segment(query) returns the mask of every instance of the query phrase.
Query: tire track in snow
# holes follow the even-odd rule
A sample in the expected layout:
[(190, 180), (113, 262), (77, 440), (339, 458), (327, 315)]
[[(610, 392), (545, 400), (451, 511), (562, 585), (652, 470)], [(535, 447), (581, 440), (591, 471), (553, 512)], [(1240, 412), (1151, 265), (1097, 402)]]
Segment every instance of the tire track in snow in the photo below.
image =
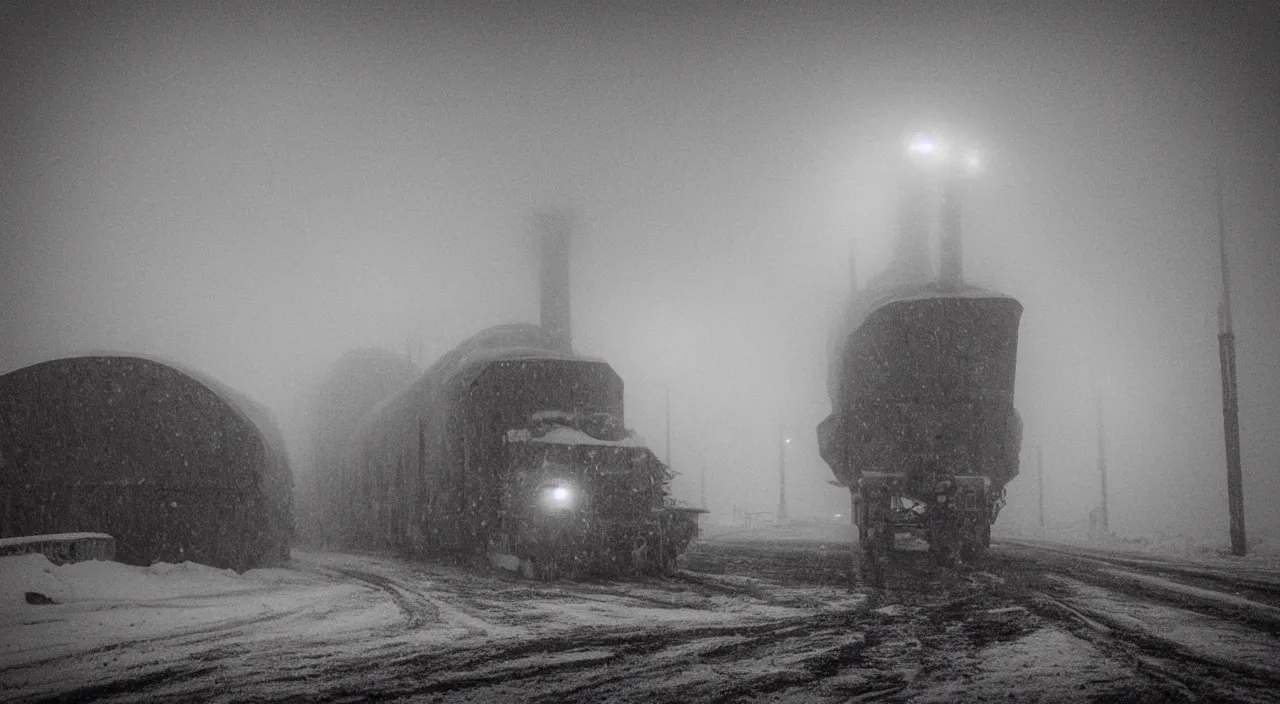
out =
[(1180, 699), (1192, 700), (1203, 696), (1214, 701), (1275, 702), (1275, 696), (1257, 696), (1256, 691), (1274, 691), (1280, 684), (1280, 670), (1253, 665), (1228, 657), (1219, 656), (1160, 635), (1152, 630), (1113, 617), (1076, 599), (1063, 598), (1046, 592), (1033, 592), (1030, 606), (1046, 617), (1064, 624), (1076, 635), (1086, 640), (1113, 658), (1130, 663), (1132, 667), (1163, 684), (1167, 693)]
[(1153, 557), (1137, 557), (1117, 554), (1104, 550), (1091, 550), (1081, 547), (1051, 544), (1046, 542), (1009, 539), (1000, 539), (994, 542), (1000, 546), (1051, 554), (1095, 564), (1103, 564), (1132, 569), (1145, 573), (1180, 579), (1187, 584), (1220, 590), (1224, 588), (1236, 592), (1245, 592), (1246, 598), (1272, 606), (1280, 606), (1280, 572), (1251, 565), (1241, 565), (1235, 570), (1201, 564), (1191, 564)]
[[(1017, 547), (1010, 551), (1005, 545), (992, 559), (996, 563), (1012, 560), (1031, 562), (1046, 573), (1057, 574), (1096, 585), (1141, 599), (1158, 601), (1221, 619), (1233, 620), (1270, 634), (1280, 633), (1280, 608), (1231, 591), (1223, 591), (1222, 586), (1230, 589), (1238, 586), (1228, 574), (1212, 573), (1212, 581), (1205, 578), (1206, 571), (1188, 570), (1151, 561), (1138, 561), (1097, 556), (1077, 550), (1065, 550), (1022, 543), (1014, 543)], [(1206, 582), (1219, 588), (1206, 587)]]

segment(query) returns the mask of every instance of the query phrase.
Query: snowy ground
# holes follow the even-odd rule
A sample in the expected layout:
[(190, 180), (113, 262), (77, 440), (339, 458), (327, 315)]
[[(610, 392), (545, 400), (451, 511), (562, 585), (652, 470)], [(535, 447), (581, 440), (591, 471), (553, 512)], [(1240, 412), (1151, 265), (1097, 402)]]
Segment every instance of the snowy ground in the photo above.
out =
[[(421, 700), (524, 701), (1045, 701), (1182, 700), (1280, 701), (1280, 571), (1257, 559), (1244, 574), (1229, 566), (1013, 541), (997, 545), (983, 569), (936, 570), (921, 551), (904, 552), (884, 591), (858, 586), (849, 525), (710, 530), (691, 550), (679, 576), (622, 583), (548, 584), (389, 557), (296, 551), (289, 568), (235, 573), (189, 564), (135, 568), (108, 562), (53, 566), (39, 557), (0, 558), (0, 700), (352, 700), (409, 697)], [(37, 591), (60, 603), (28, 605), (26, 591)]]

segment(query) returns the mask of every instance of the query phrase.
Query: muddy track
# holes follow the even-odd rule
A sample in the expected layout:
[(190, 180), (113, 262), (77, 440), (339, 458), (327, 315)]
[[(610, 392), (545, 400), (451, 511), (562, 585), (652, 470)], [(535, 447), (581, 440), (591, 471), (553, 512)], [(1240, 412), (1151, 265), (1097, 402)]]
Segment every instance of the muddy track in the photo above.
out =
[(1059, 550), (1020, 544), (1011, 549), (1004, 545), (990, 556), (989, 565), (1005, 574), (1012, 570), (1027, 571), (1023, 563), (1031, 563), (1038, 574), (1054, 574), (1088, 583), (1144, 600), (1159, 602), (1248, 626), (1269, 634), (1280, 634), (1280, 609), (1268, 601), (1256, 600), (1257, 590), (1239, 587), (1229, 574), (1213, 573), (1213, 579), (1205, 579), (1199, 570), (1187, 571), (1178, 566), (1149, 565), (1126, 559), (1112, 559), (1075, 550)]
[(247, 628), (285, 619), (298, 613), (294, 611), (270, 613), (249, 617), (231, 619), (211, 625), (153, 637), (129, 639), (94, 648), (76, 651), (51, 657), (27, 661), (1, 670), (2, 674), (19, 673), (25, 669), (45, 668), (63, 663), (74, 662), (90, 657), (143, 646), (171, 648), (188, 647), (221, 640), (226, 636), (240, 632)]
[(433, 600), (414, 587), (400, 580), (395, 580), (372, 572), (348, 568), (333, 568), (334, 571), (350, 579), (367, 585), (390, 596), (397, 606), (405, 615), (404, 628), (412, 629), (427, 623), (440, 621), (440, 611)]
[(1098, 551), (1063, 545), (1057, 545), (1036, 541), (1001, 539), (995, 542), (1000, 547), (1047, 554), (1099, 564), (1104, 564), (1175, 579), (1186, 584), (1217, 590), (1223, 590), (1271, 606), (1280, 607), (1280, 572), (1255, 567), (1247, 564), (1236, 567), (1217, 567), (1200, 564), (1190, 564), (1152, 558), (1133, 557), (1108, 551)]
[[(904, 659), (923, 660), (936, 650), (965, 649), (998, 638), (1011, 638), (1020, 627), (999, 635), (989, 628), (966, 628), (970, 598), (962, 602), (946, 602), (908, 616), (882, 615), (858, 608), (772, 620), (764, 623), (654, 628), (583, 629), (562, 635), (487, 644), (408, 656), (387, 662), (379, 671), (376, 686), (359, 677), (345, 685), (327, 686), (291, 700), (340, 700), (360, 696), (529, 701), (732, 701), (767, 695), (787, 689), (814, 687), (852, 667), (864, 673), (858, 680), (831, 686), (832, 698), (888, 696), (908, 686), (917, 668), (903, 668)], [(707, 677), (678, 684), (678, 676), (693, 667), (739, 676)], [(928, 624), (928, 647), (905, 631), (911, 625)], [(775, 668), (749, 666), (754, 662), (777, 663)]]
[[(1252, 662), (1233, 652), (1216, 652), (1212, 641), (1170, 637), (1142, 621), (1141, 615), (1149, 611), (1162, 615), (1181, 612), (1202, 615), (1213, 629), (1239, 633), (1242, 640), (1251, 629), (1262, 642), (1275, 636), (1280, 614), (1272, 606), (1240, 597), (1230, 574), (1214, 573), (1209, 581), (1196, 569), (1184, 569), (1182, 565), (1094, 554), (1088, 551), (1005, 541), (994, 549), (985, 567), (1002, 578), (999, 593), (1026, 606), (1047, 621), (1056, 623), (1118, 662), (1123, 662), (1150, 681), (1150, 689), (1171, 701), (1190, 700), (1261, 702), (1280, 701), (1280, 668), (1256, 659)], [(1128, 603), (1134, 615), (1120, 616), (1126, 609)], [(1098, 603), (1111, 605), (1109, 609), (1097, 608)]]
[[(1145, 679), (1143, 700), (1174, 701), (1199, 698), (1236, 701), (1278, 701), (1280, 696), (1258, 692), (1280, 691), (1280, 668), (1214, 651), (1213, 645), (1187, 644), (1139, 624), (1089, 607), (1087, 599), (1077, 599), (1063, 581), (1074, 580), (1103, 590), (1122, 602), (1127, 596), (1139, 604), (1201, 614), (1227, 632), (1242, 627), (1273, 638), (1280, 633), (1280, 610), (1271, 605), (1275, 585), (1254, 575), (1242, 577), (1197, 566), (1020, 543), (996, 544), (983, 565), (952, 570), (935, 567), (925, 553), (898, 550), (884, 588), (870, 592), (883, 600), (927, 609), (938, 616), (946, 610), (930, 604), (932, 594), (953, 594), (956, 614), (978, 614), (989, 604), (1020, 604), (1048, 623), (1056, 623)], [(790, 547), (779, 544), (758, 544), (747, 549), (768, 565), (785, 565), (815, 551), (799, 549), (789, 556), (776, 554)], [(791, 574), (790, 580), (823, 583), (844, 576), (827, 561)], [(737, 553), (737, 546), (722, 545), (703, 550), (700, 559), (707, 561), (718, 551)], [(846, 553), (852, 562), (855, 546), (849, 546)]]
[[(1084, 700), (1173, 701), (1189, 700), (1276, 701), (1280, 671), (1265, 659), (1272, 652), (1262, 620), (1245, 621), (1238, 595), (1199, 592), (1207, 582), (1171, 586), (1136, 567), (1020, 547), (994, 550), (988, 563), (978, 568), (938, 569), (924, 552), (902, 551), (888, 575), (885, 589), (870, 590), (855, 582), (853, 546), (778, 542), (697, 545), (686, 568), (669, 577), (581, 584), (533, 583), (492, 574), (370, 556), (323, 556), (300, 568), (366, 588), (343, 593), (386, 595), (363, 605), (384, 615), (355, 637), (303, 640), (276, 625), (231, 624), (116, 646), (137, 648), (128, 667), (109, 674), (94, 667), (80, 666), (62, 691), (42, 687), (46, 699), (182, 701), (203, 700), (337, 701), (407, 699), (418, 701), (653, 702), (769, 700), (776, 697), (815, 701), (955, 701), (970, 681), (982, 680), (992, 657), (1048, 631), (1077, 644), (1112, 669), (1111, 674), (1090, 680)], [(1193, 614), (1179, 624), (1230, 634), (1247, 632), (1256, 647), (1243, 657), (1142, 621), (1144, 615)], [(371, 600), (361, 597), (316, 610), (321, 618)], [(998, 686), (971, 700), (1002, 701), (1009, 691)], [(565, 608), (584, 621), (557, 620)], [(386, 620), (390, 600), (403, 616)]]
[(716, 541), (695, 543), (681, 559), (687, 571), (713, 574), (744, 574), (785, 584), (813, 584), (846, 586), (855, 581), (855, 544), (820, 544), (801, 542), (746, 542)]
[(1212, 701), (1273, 702), (1280, 700), (1274, 692), (1280, 692), (1280, 669), (1256, 666), (1227, 657), (1222, 657), (1165, 637), (1076, 602), (1069, 603), (1059, 595), (1038, 592), (1030, 595), (1030, 605), (1040, 614), (1065, 625), (1075, 634), (1117, 660), (1126, 661), (1136, 670), (1147, 676), (1171, 698), (1190, 700), (1204, 698)]

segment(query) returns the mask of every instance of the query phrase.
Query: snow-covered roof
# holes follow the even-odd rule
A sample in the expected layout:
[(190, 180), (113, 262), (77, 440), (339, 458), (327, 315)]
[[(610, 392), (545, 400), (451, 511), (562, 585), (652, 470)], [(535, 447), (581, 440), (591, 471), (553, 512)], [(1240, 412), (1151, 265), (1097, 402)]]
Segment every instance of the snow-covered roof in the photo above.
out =
[(406, 389), (384, 400), (372, 409), (361, 424), (363, 428), (390, 413), (395, 413), (392, 409), (411, 403), (410, 399), (423, 395), (432, 396), (439, 394), (455, 396), (461, 393), (492, 364), (508, 361), (573, 361), (608, 364), (601, 359), (555, 350), (553, 342), (538, 325), (524, 323), (516, 323), (490, 327), (466, 339), (431, 365), (416, 382)]
[(554, 341), (537, 325), (519, 323), (496, 326), (484, 330), (462, 342), (453, 350), (442, 357), (426, 371), (426, 375), (433, 378), (448, 388), (466, 387), (491, 364), (504, 361), (566, 360), (605, 363), (601, 360), (556, 350)]
[(92, 539), (113, 539), (110, 534), (96, 532), (77, 532), (73, 533), (62, 533), (0, 538), (0, 549), (23, 545), (37, 544), (46, 542), (83, 540)]
[(518, 441), (565, 445), (590, 445), (616, 447), (647, 448), (645, 441), (630, 430), (624, 438), (617, 440), (604, 440), (595, 438), (580, 430), (564, 426), (557, 426), (536, 437), (529, 429), (518, 429), (507, 431), (507, 441)]

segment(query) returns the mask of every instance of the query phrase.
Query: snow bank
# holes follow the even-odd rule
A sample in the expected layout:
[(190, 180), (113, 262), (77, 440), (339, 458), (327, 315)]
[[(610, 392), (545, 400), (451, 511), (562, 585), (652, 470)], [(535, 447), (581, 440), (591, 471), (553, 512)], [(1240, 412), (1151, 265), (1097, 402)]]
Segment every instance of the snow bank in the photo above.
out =
[(189, 562), (175, 564), (160, 562), (148, 567), (131, 566), (116, 562), (93, 560), (56, 566), (41, 553), (15, 556), (0, 557), (0, 602), (7, 606), (26, 603), (26, 592), (35, 592), (61, 603), (92, 601), (149, 601), (241, 591), (260, 587), (259, 581), (244, 577), (229, 569), (220, 569)]
[(0, 557), (0, 602), (5, 606), (16, 604), (25, 604), (25, 592), (36, 592), (59, 602), (67, 601), (70, 591), (68, 585), (61, 581), (53, 572), (58, 568), (41, 553)]

